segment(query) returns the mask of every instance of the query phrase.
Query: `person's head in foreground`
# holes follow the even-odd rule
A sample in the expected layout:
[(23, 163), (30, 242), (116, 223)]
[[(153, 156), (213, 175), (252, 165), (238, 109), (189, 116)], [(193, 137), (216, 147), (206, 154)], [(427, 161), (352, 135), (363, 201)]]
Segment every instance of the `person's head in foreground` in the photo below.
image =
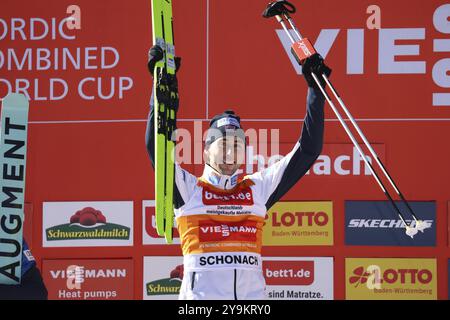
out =
[(233, 176), (244, 162), (245, 156), (245, 134), (240, 123), (240, 117), (230, 110), (226, 110), (221, 114), (217, 115), (211, 120), (205, 141), (204, 157), (206, 165), (208, 165), (218, 173), (222, 175)]

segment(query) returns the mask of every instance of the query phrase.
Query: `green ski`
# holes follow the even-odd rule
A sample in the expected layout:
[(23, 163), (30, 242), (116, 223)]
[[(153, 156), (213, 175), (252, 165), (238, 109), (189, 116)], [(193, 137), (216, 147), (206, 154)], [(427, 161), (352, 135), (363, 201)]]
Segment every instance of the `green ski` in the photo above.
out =
[(172, 243), (173, 220), (174, 216), (173, 211), (174, 173), (174, 152), (175, 144), (173, 135), (176, 125), (176, 112), (178, 105), (178, 88), (175, 73), (176, 69), (175, 60), (175, 52), (173, 32), (172, 0), (152, 0), (152, 17), (153, 43), (158, 45), (164, 50), (164, 59), (156, 64), (154, 73), (155, 77), (154, 93), (155, 101), (155, 179), (156, 225), (157, 231), (160, 236), (164, 235), (167, 243)]

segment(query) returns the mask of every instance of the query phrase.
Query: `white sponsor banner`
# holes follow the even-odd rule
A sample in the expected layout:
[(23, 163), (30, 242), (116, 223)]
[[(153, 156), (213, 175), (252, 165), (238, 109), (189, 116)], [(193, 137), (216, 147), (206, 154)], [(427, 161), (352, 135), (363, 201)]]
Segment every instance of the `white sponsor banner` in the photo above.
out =
[(79, 247), (114, 246), (133, 246), (133, 201), (90, 201), (88, 202), (43, 202), (43, 226), (42, 230), (43, 242), (43, 247)]
[(174, 257), (160, 256), (155, 256), (151, 257), (144, 257), (143, 262), (144, 263), (143, 270), (143, 300), (174, 300), (178, 299), (179, 290), (180, 288), (183, 275), (183, 257), (179, 256)]
[[(142, 228), (143, 240), (143, 245), (162, 244), (167, 244), (165, 238), (157, 234), (156, 226), (155, 211), (155, 200), (145, 200), (142, 202), (143, 230)], [(173, 231), (173, 244), (180, 244), (177, 228), (175, 219), (173, 225), (174, 226)]]
[[(334, 300), (333, 269), (333, 257), (263, 257), (263, 269), (266, 282), (266, 293), (268, 299), (279, 300)], [(178, 295), (183, 275), (183, 257), (156, 256), (154, 257), (144, 257), (143, 296), (143, 300), (165, 300), (178, 299)]]
[(263, 257), (263, 270), (266, 281), (266, 292), (268, 299), (279, 300), (334, 300), (333, 269), (333, 257)]

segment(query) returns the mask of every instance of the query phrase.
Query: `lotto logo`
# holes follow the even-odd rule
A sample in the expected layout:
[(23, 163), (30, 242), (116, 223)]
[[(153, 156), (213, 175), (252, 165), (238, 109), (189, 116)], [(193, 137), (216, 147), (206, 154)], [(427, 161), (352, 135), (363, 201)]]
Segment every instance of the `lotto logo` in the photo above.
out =
[(437, 299), (437, 268), (435, 259), (386, 258), (346, 258), (346, 299), (379, 299), (383, 300), (398, 299), (410, 299), (414, 300), (433, 299)]
[(382, 283), (394, 284), (396, 283), (401, 284), (427, 284), (431, 282), (433, 278), (433, 275), (431, 271), (427, 269), (397, 269), (391, 268), (383, 271), (377, 266), (372, 265), (366, 269), (362, 266), (359, 267), (353, 270), (353, 276), (349, 278), (349, 283), (358, 286), (365, 283), (369, 289), (378, 288)]
[(329, 218), (326, 212), (282, 212), (284, 213), (274, 211), (272, 214), (272, 225), (277, 227), (282, 226), (288, 226), (286, 227), (295, 226), (314, 226), (312, 225), (320, 226), (324, 226), (328, 224)]

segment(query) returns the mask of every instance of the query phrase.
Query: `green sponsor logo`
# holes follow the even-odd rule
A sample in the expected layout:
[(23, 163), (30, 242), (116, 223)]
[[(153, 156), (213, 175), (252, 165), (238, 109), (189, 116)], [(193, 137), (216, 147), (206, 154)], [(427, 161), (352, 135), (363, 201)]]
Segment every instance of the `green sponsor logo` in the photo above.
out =
[(179, 294), (180, 289), (181, 285), (181, 280), (176, 278), (165, 278), (167, 279), (162, 279), (151, 282), (146, 284), (147, 294), (148, 296), (157, 295), (175, 295)]
[(121, 225), (110, 223), (99, 225), (91, 227), (85, 227), (79, 224), (64, 224), (52, 227), (46, 229), (46, 235), (47, 241), (66, 240), (81, 240), (88, 239), (129, 240), (130, 236), (130, 228)]

